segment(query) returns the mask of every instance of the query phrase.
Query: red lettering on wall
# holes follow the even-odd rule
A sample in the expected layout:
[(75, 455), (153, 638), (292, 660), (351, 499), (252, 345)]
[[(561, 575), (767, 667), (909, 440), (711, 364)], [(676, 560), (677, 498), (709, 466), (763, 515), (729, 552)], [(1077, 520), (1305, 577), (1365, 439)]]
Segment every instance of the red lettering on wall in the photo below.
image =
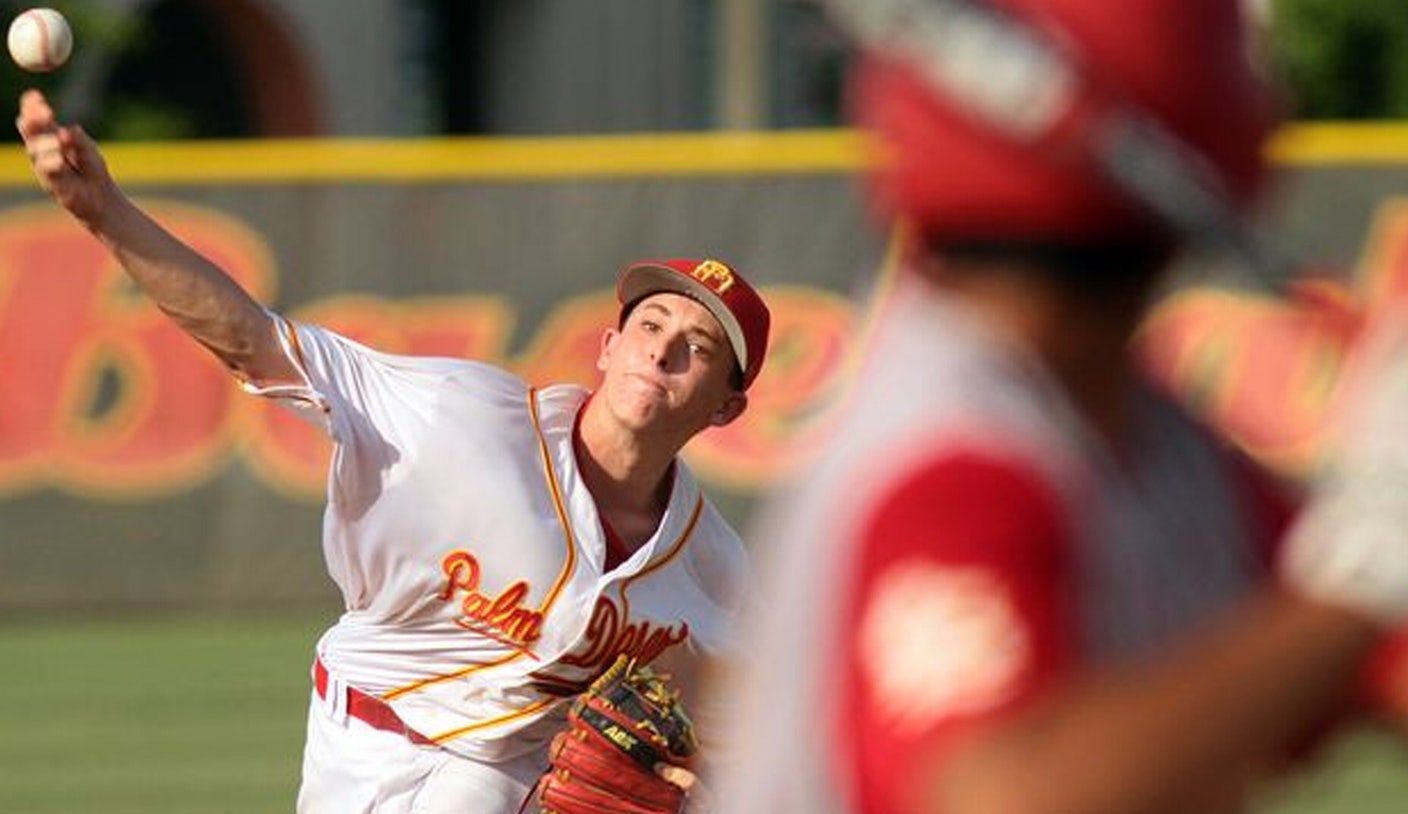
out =
[(1173, 297), (1153, 313), (1142, 334), (1142, 344), (1154, 373), (1213, 424), (1264, 463), (1288, 474), (1302, 474), (1316, 461), (1323, 446), (1325, 419), (1335, 398), (1337, 376), (1347, 344), (1339, 323), (1316, 309), (1252, 295), (1194, 289)]
[[(0, 387), (0, 496), (49, 486), (105, 498), (141, 499), (193, 488), (217, 473), (237, 450), (256, 477), (287, 497), (316, 501), (324, 493), (330, 446), (323, 431), (270, 403), (243, 395), (214, 358), (171, 324), (132, 285), (93, 238), (50, 205), (14, 208), (0, 215)], [(777, 286), (766, 291), (774, 316), (772, 347), (765, 371), (750, 393), (750, 409), (738, 423), (701, 434), (685, 453), (702, 478), (746, 489), (764, 483), (810, 455), (822, 433), (811, 414), (837, 388), (853, 320), (850, 305), (841, 297), (805, 287)], [(535, 384), (569, 380), (591, 386), (603, 330), (615, 323), (617, 306), (609, 289), (562, 302), (544, 321), (524, 351), (511, 361), (504, 358), (514, 316), (502, 298), (445, 297), (392, 300), (369, 296), (341, 296), (320, 300), (287, 313), (292, 319), (317, 323), (381, 350), (482, 359), (510, 367)], [(276, 277), (269, 249), (255, 233), (232, 218), (200, 207), (156, 203), (150, 207), (159, 219), (226, 270), (261, 301), (272, 302)]]
[[(53, 206), (15, 208), (0, 216), (0, 269), (5, 277), (0, 296), (0, 382), (0, 491), (17, 491), (50, 483), (103, 498), (138, 498), (182, 489), (214, 470), (231, 442), (234, 388), (229, 377), (208, 352), (186, 338), (140, 295), (96, 242)], [(236, 221), (207, 210), (156, 202), (147, 206), (154, 216), (218, 263), (256, 296), (267, 296), (271, 277), (263, 242)]]
[(1377, 211), (1372, 224), (1362, 262), (1359, 268), (1358, 300), (1366, 318), (1371, 319), (1383, 308), (1408, 301), (1408, 198), (1389, 198)]
[(753, 489), (770, 482), (809, 459), (820, 447), (826, 432), (824, 406), (840, 385), (855, 326), (854, 307), (844, 298), (815, 289), (793, 286), (774, 286), (765, 291), (773, 317), (769, 352), (761, 374), (749, 391), (749, 405), (744, 415), (730, 425), (705, 431), (685, 451), (693, 467), (706, 479), (741, 489)]
[(1338, 280), (1303, 281), (1288, 299), (1203, 288), (1188, 289), (1158, 306), (1139, 337), (1151, 371), (1211, 422), (1265, 464), (1291, 477), (1306, 476), (1323, 455), (1326, 425), (1341, 401), (1340, 374), (1361, 330), (1381, 308), (1408, 300), (1408, 202), (1395, 198), (1384, 205), (1375, 218), (1358, 278), (1350, 285)]
[(533, 340), (510, 366), (530, 383), (539, 386), (559, 382), (571, 382), (590, 387), (594, 385), (598, 377), (596, 365), (605, 329), (617, 325), (618, 306), (613, 293), (597, 293), (566, 300), (557, 306), (540, 326)]

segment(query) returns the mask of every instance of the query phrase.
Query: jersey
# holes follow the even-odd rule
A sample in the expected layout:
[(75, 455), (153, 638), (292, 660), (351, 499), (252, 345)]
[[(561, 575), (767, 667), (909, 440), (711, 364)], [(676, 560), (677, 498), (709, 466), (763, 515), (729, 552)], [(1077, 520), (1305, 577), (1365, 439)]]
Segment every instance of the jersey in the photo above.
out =
[(750, 633), (754, 646), (770, 654), (742, 689), (742, 728), (771, 733), (762, 749), (740, 756), (736, 773), (724, 783), (722, 810), (744, 814), (780, 811), (904, 812), (914, 777), (932, 776), (935, 766), (913, 764), (916, 754), (939, 754), (970, 725), (1015, 709), (1078, 666), (1131, 658), (1158, 647), (1242, 596), (1268, 574), (1270, 544), (1285, 515), (1249, 485), (1242, 466), (1212, 437), (1151, 388), (1139, 393), (1125, 442), (1116, 450), (1097, 436), (1039, 362), (912, 278), (888, 296), (828, 452), (814, 471), (771, 503), (757, 536), (778, 541), (777, 555), (765, 564), (763, 590), (775, 603)]
[(319, 327), (279, 320), (287, 353), (306, 379), (299, 385), (256, 388), (325, 428), (333, 441), (322, 541), (328, 572), (342, 594), (346, 612), (319, 640), (318, 657), (329, 681), (384, 700), (419, 738), (484, 763), (506, 761), (542, 747), (561, 724), (565, 697), (581, 690), (623, 651), (647, 662), (671, 647), (723, 653), (752, 581), (742, 543), (702, 493), (686, 465), (676, 461), (667, 509), (655, 535), (615, 569), (607, 568), (605, 535), (597, 509), (578, 468), (573, 441), (575, 420), (589, 392), (571, 384), (535, 389), (503, 369), (467, 360), (399, 356), (378, 352)]

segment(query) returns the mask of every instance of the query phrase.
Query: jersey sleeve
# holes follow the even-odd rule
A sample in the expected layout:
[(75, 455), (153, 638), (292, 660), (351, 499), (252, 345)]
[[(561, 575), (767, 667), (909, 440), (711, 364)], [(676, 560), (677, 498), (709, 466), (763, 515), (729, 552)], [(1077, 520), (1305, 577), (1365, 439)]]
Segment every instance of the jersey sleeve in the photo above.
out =
[(266, 398), (288, 409), (298, 417), (326, 431), (331, 429), (329, 422), (330, 404), (311, 381), (301, 339), (294, 323), (275, 312), (269, 311), (283, 355), (292, 362), (300, 377), (300, 381), (296, 383), (263, 383), (242, 379), (239, 384), (245, 392)]
[(324, 429), (338, 443), (349, 443), (359, 434), (394, 435), (398, 424), (412, 422), (429, 408), (448, 380), (460, 387), (478, 388), (486, 392), (506, 392), (516, 401), (526, 387), (516, 376), (490, 365), (466, 360), (409, 356), (380, 352), (315, 325), (295, 322), (273, 313), (284, 352), (302, 376), (302, 383), (270, 386), (243, 385), (247, 391), (276, 401), (306, 420)]
[(309, 407), (316, 407), (321, 413), (321, 424), (335, 442), (345, 446), (374, 438), (395, 438), (398, 424), (414, 418), (413, 406), (426, 388), (415, 371), (407, 366), (415, 360), (381, 353), (315, 325), (284, 321), (282, 333), (286, 352), (304, 377), (304, 387), (264, 393), (295, 409), (304, 418), (314, 417)]
[(842, 659), (835, 755), (864, 812), (908, 812), (915, 779), (931, 776), (968, 730), (1014, 710), (1060, 676), (1072, 659), (1074, 621), (1069, 589), (1069, 537), (1055, 490), (1032, 470), (979, 453), (959, 453), (931, 463), (891, 489), (862, 528), (843, 619), (850, 620), (836, 648)]
[(301, 383), (266, 386), (244, 385), (247, 391), (269, 398), (322, 429), (336, 444), (331, 466), (330, 499), (355, 511), (377, 496), (390, 472), (409, 461), (435, 437), (434, 425), (442, 400), (454, 396), (487, 402), (521, 404), (528, 387), (519, 378), (494, 366), (468, 360), (400, 355), (380, 352), (316, 325), (294, 322), (274, 314), (284, 350), (301, 375)]

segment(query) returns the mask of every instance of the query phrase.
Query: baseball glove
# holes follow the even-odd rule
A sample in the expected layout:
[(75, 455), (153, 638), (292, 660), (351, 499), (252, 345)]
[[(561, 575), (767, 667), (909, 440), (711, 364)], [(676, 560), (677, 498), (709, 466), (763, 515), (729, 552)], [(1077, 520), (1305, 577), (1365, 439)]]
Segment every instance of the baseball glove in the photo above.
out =
[(668, 675), (656, 674), (623, 655), (571, 704), (567, 727), (555, 736), (550, 746), (550, 768), (537, 785), (537, 801), (543, 814), (677, 814), (684, 804), (684, 791), (655, 774), (658, 763), (682, 765), (698, 750), (693, 726), (676, 693), (667, 686)]

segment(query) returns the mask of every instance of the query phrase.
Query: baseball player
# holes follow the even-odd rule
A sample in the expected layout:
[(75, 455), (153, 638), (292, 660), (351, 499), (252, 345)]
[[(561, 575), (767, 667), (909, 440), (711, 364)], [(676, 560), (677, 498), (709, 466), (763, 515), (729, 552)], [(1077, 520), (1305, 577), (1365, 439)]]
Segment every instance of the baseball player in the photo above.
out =
[(741, 544), (676, 455), (696, 433), (737, 419), (766, 354), (770, 312), (739, 272), (717, 260), (667, 260), (633, 263), (619, 276), (620, 323), (603, 331), (595, 390), (569, 385), (532, 387), (505, 371), (479, 362), (383, 354), (313, 325), (295, 323), (258, 305), (215, 266), (170, 235), (121, 193), (94, 144), (79, 127), (61, 126), (43, 96), (31, 91), (22, 96), (18, 126), (42, 188), (107, 246), (126, 271), (171, 319), (226, 363), (245, 389), (288, 406), (326, 429), (334, 443), (322, 544), (328, 568), (347, 610), (317, 643), (299, 809), (303, 814), (515, 812), (546, 764), (546, 745), (562, 724), (565, 703), (625, 653), (644, 663), (657, 659), (682, 671), (728, 649), (730, 628), (750, 594), (750, 573)]
[[(856, 111), (884, 155), (870, 181), (881, 212), (909, 222), (913, 249), (883, 300), (876, 331), (823, 462), (771, 504), (757, 536), (779, 546), (762, 573), (762, 593), (775, 604), (753, 629), (750, 647), (771, 656), (748, 664), (735, 746), (744, 750), (719, 790), (728, 813), (1225, 812), (1242, 810), (1254, 781), (1301, 753), (1313, 735), (1356, 706), (1363, 667), (1408, 612), (1408, 345), (1403, 316), (1385, 318), (1356, 367), (1333, 467), (1297, 517), (1289, 497), (1152, 387), (1138, 369), (1129, 342), (1184, 232), (1119, 186), (1098, 159), (1099, 108), (1079, 104), (1049, 140), (1026, 141), (971, 107), (1021, 99), (1023, 115), (1054, 99), (1014, 93), (1021, 75), (1062, 80), (1052, 62), (1037, 60), (976, 72), (964, 60), (992, 56), (1000, 24), (1051, 43), (1139, 125), (1174, 140), (1213, 176), (1237, 211), (1250, 206), (1261, 179), (1270, 98), (1245, 56), (1239, 4), (1230, 0), (977, 0), (949, 16), (925, 17), (924, 7), (953, 3), (857, 1), (903, 8), (902, 46), (868, 41), (854, 84)], [(961, 99), (937, 79), (974, 79), (988, 93)], [(926, 51), (924, 38), (953, 36), (961, 28), (971, 47)], [(1055, 90), (1080, 100), (1087, 88), (1065, 83)]]

